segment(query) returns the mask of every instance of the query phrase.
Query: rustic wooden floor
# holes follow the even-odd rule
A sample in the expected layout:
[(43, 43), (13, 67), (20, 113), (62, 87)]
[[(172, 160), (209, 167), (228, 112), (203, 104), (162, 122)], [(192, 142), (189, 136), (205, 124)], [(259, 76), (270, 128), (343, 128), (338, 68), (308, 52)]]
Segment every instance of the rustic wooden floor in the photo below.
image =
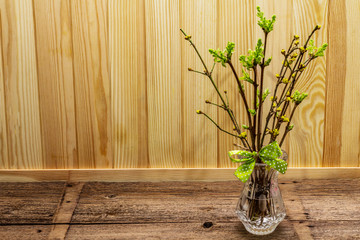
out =
[[(151, 183), (147, 182), (129, 183), (101, 183), (97, 182), (77, 183), (52, 182), (48, 183), (0, 183), (0, 239), (147, 239), (260, 239), (246, 232), (244, 228), (235, 215), (234, 210), (242, 185), (237, 180), (227, 182), (165, 182)], [(360, 179), (340, 179), (338, 180), (320, 180), (280, 181), (282, 194), (287, 208), (287, 217), (278, 227), (275, 232), (261, 239), (360, 239)]]

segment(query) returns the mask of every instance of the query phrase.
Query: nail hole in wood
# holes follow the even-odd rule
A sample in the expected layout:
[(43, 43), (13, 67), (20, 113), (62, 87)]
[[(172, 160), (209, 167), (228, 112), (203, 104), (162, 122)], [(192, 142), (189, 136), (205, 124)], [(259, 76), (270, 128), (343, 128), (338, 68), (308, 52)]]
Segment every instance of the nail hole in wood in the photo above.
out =
[(72, 187), (74, 185), (70, 184), (65, 185), (68, 187)]
[(213, 223), (211, 222), (205, 222), (203, 225), (204, 228), (209, 228), (213, 226)]
[(66, 201), (66, 203), (70, 203), (72, 201)]
[(117, 196), (113, 194), (111, 194), (105, 197), (110, 198), (115, 198)]
[(37, 233), (41, 233), (42, 231), (43, 230), (39, 229), (38, 228)]

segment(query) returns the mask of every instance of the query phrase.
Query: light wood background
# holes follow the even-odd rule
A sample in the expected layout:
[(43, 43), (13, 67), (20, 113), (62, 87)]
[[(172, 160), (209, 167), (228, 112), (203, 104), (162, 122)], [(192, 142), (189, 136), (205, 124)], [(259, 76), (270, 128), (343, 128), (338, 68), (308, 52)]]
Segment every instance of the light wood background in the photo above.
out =
[[(299, 34), (302, 40), (318, 23), (323, 27), (315, 36), (315, 43), (329, 42), (329, 47), (324, 58), (319, 59), (311, 65), (298, 85), (298, 90), (310, 92), (310, 97), (303, 103), (295, 117), (295, 127), (285, 144), (291, 167), (360, 167), (360, 44), (360, 2), (356, 0), (253, 0), (6, 0), (0, 0), (1, 27), (0, 54), (0, 169), (67, 169), (104, 168), (225, 168), (234, 166), (227, 157), (227, 151), (233, 148), (233, 139), (219, 132), (209, 121), (194, 113), (198, 109), (205, 111), (227, 129), (231, 129), (230, 122), (222, 112), (204, 103), (205, 99), (218, 101), (207, 79), (187, 72), (188, 67), (201, 70), (201, 65), (194, 52), (179, 32), (180, 27), (193, 37), (208, 64), (212, 64), (211, 58), (207, 52), (208, 48), (224, 48), (228, 40), (236, 43), (235, 59), (254, 46), (257, 39), (263, 35), (256, 24), (255, 6), (260, 5), (268, 17), (277, 14), (277, 21), (271, 36), (267, 54), (273, 56), (273, 62), (266, 72), (266, 80), (271, 90), (274, 83), (274, 74), (278, 72), (281, 64), (280, 50), (286, 47), (294, 34)], [(229, 69), (218, 65), (215, 71), (216, 80), (222, 90), (228, 90), (231, 104), (240, 120), (245, 121), (244, 110)], [(240, 65), (235, 60), (238, 71)]]

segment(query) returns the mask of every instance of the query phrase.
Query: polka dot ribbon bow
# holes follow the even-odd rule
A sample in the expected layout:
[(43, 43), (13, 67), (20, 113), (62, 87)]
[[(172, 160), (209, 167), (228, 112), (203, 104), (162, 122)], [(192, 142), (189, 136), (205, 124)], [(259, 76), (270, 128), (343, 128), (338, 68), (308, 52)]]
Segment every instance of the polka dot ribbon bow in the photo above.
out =
[(246, 182), (250, 176), (254, 168), (255, 164), (255, 157), (258, 155), (262, 161), (272, 168), (284, 174), (287, 169), (287, 163), (283, 160), (278, 158), (283, 154), (277, 142), (275, 141), (262, 148), (259, 152), (259, 154), (256, 152), (252, 152), (241, 150), (234, 150), (228, 152), (231, 161), (236, 162), (240, 162), (242, 163), (235, 172), (235, 174), (242, 182)]

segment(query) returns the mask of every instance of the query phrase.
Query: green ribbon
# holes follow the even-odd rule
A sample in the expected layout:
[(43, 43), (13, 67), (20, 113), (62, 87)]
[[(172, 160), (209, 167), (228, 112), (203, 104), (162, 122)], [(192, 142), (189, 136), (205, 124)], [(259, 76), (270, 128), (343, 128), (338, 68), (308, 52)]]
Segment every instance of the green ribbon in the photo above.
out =
[[(233, 150), (228, 152), (230, 158), (232, 162), (238, 162), (242, 163), (235, 172), (235, 174), (242, 182), (246, 182), (250, 176), (253, 171), (255, 164), (255, 157), (257, 156), (265, 163), (272, 168), (278, 171), (283, 174), (287, 171), (287, 162), (278, 158), (283, 154), (277, 142), (275, 141), (264, 147), (258, 152), (260, 153), (255, 152), (251, 152), (242, 150)], [(234, 158), (239, 156), (242, 158)]]

